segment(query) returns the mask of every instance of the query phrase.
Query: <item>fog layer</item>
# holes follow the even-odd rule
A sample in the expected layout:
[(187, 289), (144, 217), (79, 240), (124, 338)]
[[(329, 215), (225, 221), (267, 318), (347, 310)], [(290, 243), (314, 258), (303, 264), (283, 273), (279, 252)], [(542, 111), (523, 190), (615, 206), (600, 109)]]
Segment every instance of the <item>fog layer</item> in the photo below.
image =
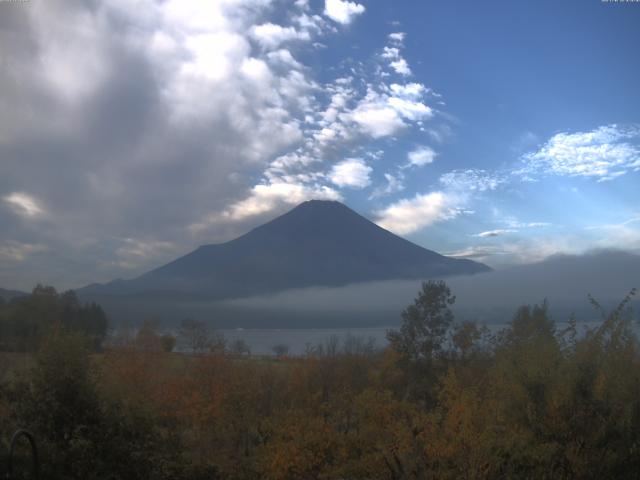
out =
[[(547, 298), (553, 312), (560, 316), (568, 315), (572, 312), (593, 317), (593, 311), (588, 301), (588, 293), (592, 295), (605, 306), (610, 306), (621, 300), (633, 287), (640, 287), (640, 256), (620, 251), (598, 251), (579, 256), (560, 255), (551, 257), (540, 263), (469, 276), (451, 277), (446, 280), (456, 297), (456, 310), (459, 317), (476, 319), (486, 322), (499, 322), (508, 320), (519, 305), (539, 303)], [(221, 303), (227, 306), (266, 312), (299, 313), (303, 318), (306, 314), (347, 315), (366, 321), (367, 314), (378, 323), (379, 319), (388, 315), (389, 324), (398, 323), (403, 308), (411, 302), (422, 282), (399, 280), (356, 284), (335, 288), (324, 287), (289, 290), (273, 295), (231, 300)]]

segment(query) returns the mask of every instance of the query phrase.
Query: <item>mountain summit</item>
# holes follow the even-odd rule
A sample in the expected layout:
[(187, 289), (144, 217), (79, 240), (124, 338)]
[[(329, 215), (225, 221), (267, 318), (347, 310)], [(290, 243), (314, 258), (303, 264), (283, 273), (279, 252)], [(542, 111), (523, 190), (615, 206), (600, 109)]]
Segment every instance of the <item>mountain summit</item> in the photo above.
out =
[(473, 274), (490, 270), (487, 266), (473, 261), (449, 258), (414, 244), (376, 225), (339, 202), (313, 200), (301, 204), (290, 211), (234, 240), (220, 244), (202, 246), (185, 256), (131, 280), (119, 280), (103, 285), (93, 285), (80, 291), (84, 295), (169, 294), (210, 299), (238, 298), (309, 286), (339, 286), (352, 283), (396, 279), (419, 279), (461, 274)]

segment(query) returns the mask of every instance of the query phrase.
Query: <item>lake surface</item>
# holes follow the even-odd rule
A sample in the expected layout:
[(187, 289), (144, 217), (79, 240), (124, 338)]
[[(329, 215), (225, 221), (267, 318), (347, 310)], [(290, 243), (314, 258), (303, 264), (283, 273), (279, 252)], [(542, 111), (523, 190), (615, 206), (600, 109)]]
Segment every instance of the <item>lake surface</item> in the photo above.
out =
[[(364, 341), (372, 339), (376, 348), (384, 348), (388, 343), (386, 337), (387, 330), (400, 328), (397, 326), (342, 328), (312, 329), (222, 329), (216, 330), (225, 337), (228, 345), (237, 340), (243, 340), (249, 347), (252, 355), (274, 355), (273, 347), (277, 345), (284, 345), (288, 347), (290, 355), (303, 355), (310, 346), (325, 345), (333, 337), (337, 338), (341, 347), (351, 336)], [(582, 334), (588, 328), (592, 328), (600, 324), (600, 321), (590, 321), (588, 322), (579, 322), (577, 326), (578, 334)], [(508, 326), (507, 324), (488, 324), (487, 327), (493, 335)], [(556, 322), (556, 331), (560, 332), (569, 325), (565, 322)], [(640, 328), (636, 322), (634, 328), (636, 334), (640, 334)]]
[[(215, 333), (223, 336), (229, 349), (235, 341), (242, 340), (248, 346), (252, 355), (274, 355), (274, 346), (286, 346), (290, 355), (298, 356), (307, 354), (311, 347), (324, 346), (331, 342), (337, 343), (338, 351), (349, 341), (358, 340), (361, 346), (371, 344), (376, 349), (382, 349), (388, 345), (386, 335), (389, 330), (398, 329), (399, 325), (388, 326), (332, 328), (254, 329), (250, 328), (222, 329), (215, 329)], [(578, 337), (584, 335), (585, 331), (601, 325), (601, 319), (576, 323)], [(506, 323), (492, 323), (485, 325), (493, 336), (510, 325)], [(188, 353), (189, 349), (181, 342), (179, 329), (167, 330), (178, 339), (176, 351)], [(561, 332), (568, 327), (568, 322), (555, 322), (556, 332)], [(640, 337), (640, 322), (636, 320), (631, 324), (635, 334)]]
[(351, 336), (365, 341), (373, 338), (375, 348), (382, 348), (387, 345), (386, 336), (387, 330), (398, 327), (363, 327), (357, 328), (307, 329), (221, 329), (216, 331), (223, 335), (227, 341), (228, 345), (237, 340), (243, 340), (249, 347), (252, 355), (273, 355), (273, 347), (277, 345), (286, 345), (291, 355), (304, 355), (308, 346), (324, 345), (333, 337), (337, 338), (341, 345)]

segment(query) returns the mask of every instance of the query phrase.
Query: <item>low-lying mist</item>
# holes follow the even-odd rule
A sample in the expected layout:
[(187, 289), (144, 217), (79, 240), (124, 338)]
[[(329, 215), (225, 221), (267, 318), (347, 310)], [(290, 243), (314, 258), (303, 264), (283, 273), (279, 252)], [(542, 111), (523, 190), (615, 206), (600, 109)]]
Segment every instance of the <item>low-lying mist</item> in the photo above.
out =
[[(318, 287), (289, 290), (271, 295), (220, 301), (199, 301), (159, 296), (145, 298), (140, 296), (107, 296), (92, 298), (104, 307), (115, 325), (122, 322), (137, 323), (150, 318), (169, 327), (188, 317), (205, 321), (218, 328), (351, 328), (396, 325), (400, 323), (402, 310), (412, 302), (419, 289), (421, 280), (399, 280), (355, 284), (339, 287)], [(445, 279), (457, 299), (454, 309), (458, 320), (473, 320), (488, 324), (504, 323), (510, 321), (519, 305), (539, 303), (547, 299), (550, 305), (551, 314), (556, 321), (566, 321), (573, 312), (579, 321), (596, 321), (599, 317), (590, 304), (587, 295), (591, 294), (606, 308), (614, 307), (633, 287), (640, 287), (640, 255), (619, 251), (600, 251), (578, 256), (558, 255), (539, 263), (509, 268), (471, 276), (449, 277)]]
[[(540, 303), (547, 298), (553, 314), (562, 317), (575, 313), (581, 320), (590, 320), (596, 315), (587, 298), (589, 293), (605, 306), (611, 307), (621, 300), (633, 287), (640, 287), (640, 255), (617, 251), (599, 251), (578, 256), (558, 255), (539, 263), (509, 268), (471, 276), (452, 277), (445, 279), (457, 299), (455, 306), (456, 316), (491, 323), (508, 321), (519, 305)], [(302, 318), (307, 316), (331, 318), (336, 315), (358, 319), (357, 323), (366, 322), (367, 315), (374, 325), (387, 318), (390, 325), (399, 322), (401, 310), (413, 300), (421, 282), (414, 280), (400, 280), (357, 284), (340, 287), (323, 287), (289, 290), (272, 295), (230, 300), (221, 303), (229, 307), (265, 312), (280, 312), (288, 316), (297, 314)]]

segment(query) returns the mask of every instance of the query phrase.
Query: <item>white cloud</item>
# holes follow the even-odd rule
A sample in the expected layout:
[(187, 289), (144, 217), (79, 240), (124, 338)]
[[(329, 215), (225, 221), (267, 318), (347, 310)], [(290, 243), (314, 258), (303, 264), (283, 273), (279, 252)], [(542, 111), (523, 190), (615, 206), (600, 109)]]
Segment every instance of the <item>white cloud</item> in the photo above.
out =
[(340, 193), (329, 187), (317, 185), (307, 185), (296, 183), (278, 182), (280, 183), (268, 183), (255, 185), (247, 198), (233, 204), (219, 214), (210, 215), (201, 222), (196, 223), (190, 226), (190, 231), (199, 232), (218, 224), (230, 221), (237, 222), (248, 218), (283, 209), (311, 199), (324, 200), (342, 200)]
[(299, 31), (292, 27), (283, 27), (283, 26), (271, 23), (266, 23), (252, 27), (251, 34), (254, 39), (262, 46), (265, 48), (273, 49), (281, 45), (282, 43), (294, 40), (299, 40), (306, 41), (310, 39), (310, 34), (306, 31)]
[(480, 238), (485, 238), (501, 236), (507, 234), (512, 233), (516, 233), (519, 231), (515, 229), (494, 229), (496, 230), (492, 230), (481, 232), (477, 234), (472, 235), (472, 236)]
[(388, 35), (388, 36), (391, 41), (399, 43), (403, 42), (406, 36), (406, 33), (402, 32), (395, 32)]
[(495, 255), (506, 255), (509, 253), (502, 246), (490, 245), (482, 245), (478, 246), (471, 246), (458, 250), (444, 253), (445, 256), (456, 258), (464, 258), (473, 259), (481, 261), (485, 261), (486, 259)]
[[(401, 55), (399, 46), (401, 46), (401, 42), (393, 41), (393, 45), (397, 46), (385, 46), (381, 55), (382, 58), (389, 60), (389, 64), (392, 69), (397, 73), (401, 75), (406, 76), (411, 75), (411, 70), (407, 61)], [(389, 39), (393, 40), (391, 36), (391, 34)]]
[(280, 49), (268, 53), (267, 56), (270, 62), (277, 64), (283, 65), (289, 68), (294, 68), (292, 69), (298, 70), (302, 68), (302, 66), (293, 56), (289, 50), (284, 49)]
[[(361, 94), (353, 76), (339, 77), (329, 84), (313, 86), (321, 93), (309, 105), (300, 124), (303, 134), (303, 140), (298, 148), (276, 158), (265, 169), (258, 188), (269, 186), (270, 192), (274, 192), (283, 186), (299, 185), (315, 193), (328, 181), (340, 188), (363, 188), (371, 184), (370, 174), (372, 170), (362, 159), (349, 159), (334, 166), (327, 174), (323, 168), (326, 161), (347, 150), (364, 136), (376, 139), (395, 135), (408, 127), (432, 116), (434, 112), (423, 102), (423, 98), (429, 91), (424, 85), (415, 82), (404, 84), (394, 83), (390, 85), (368, 83), (365, 95)], [(254, 189), (249, 193), (247, 198), (237, 203), (235, 207), (227, 210), (225, 215), (212, 215), (216, 222), (236, 222), (248, 217), (242, 212), (260, 211), (256, 215), (264, 215), (282, 210), (283, 201), (266, 201), (258, 207), (254, 202), (266, 196)], [(374, 191), (373, 196), (381, 196), (403, 189), (402, 174), (395, 175), (386, 174), (387, 185)], [(267, 53), (268, 62), (290, 62), (290, 54), (281, 51)], [(320, 107), (328, 96), (328, 104), (324, 110)]]
[[(35, 41), (38, 47), (39, 78), (47, 89), (60, 100), (74, 106), (94, 93), (105, 79), (108, 72), (106, 65), (106, 43), (105, 32), (97, 16), (86, 15), (70, 6), (64, 6), (65, 22), (54, 21), (59, 5), (52, 2), (43, 2), (43, 5), (28, 9), (33, 28)], [(82, 38), (82, 42), (78, 42), (77, 38)]]
[(495, 245), (480, 245), (472, 246), (456, 251), (444, 253), (445, 255), (456, 258), (468, 258), (483, 262), (495, 267), (517, 264), (527, 264), (541, 261), (552, 255), (562, 253), (581, 253), (585, 250), (575, 249), (575, 239), (567, 237), (556, 237), (554, 238), (536, 238), (532, 240), (524, 238), (515, 242), (503, 243)]
[(625, 249), (631, 251), (640, 251), (640, 216), (635, 216), (622, 222), (615, 224), (596, 225), (584, 228), (585, 230), (597, 232), (597, 236), (594, 243), (600, 248), (614, 248)]
[(399, 234), (405, 234), (417, 231), (438, 221), (449, 220), (466, 213), (473, 213), (467, 206), (482, 193), (496, 188), (505, 180), (501, 177), (483, 170), (468, 169), (468, 170), (448, 172), (440, 177), (440, 182), (444, 188), (440, 191), (423, 194), (418, 194), (413, 198), (402, 199), (377, 212), (378, 218), (378, 224)]
[(553, 136), (536, 152), (529, 153), (523, 156), (524, 167), (515, 173), (525, 178), (530, 178), (534, 174), (548, 174), (596, 178), (600, 181), (610, 180), (629, 172), (640, 170), (640, 148), (637, 144), (640, 140), (640, 126), (621, 127), (614, 125), (600, 127), (590, 132), (560, 133)]
[(372, 168), (367, 165), (364, 160), (357, 158), (351, 158), (334, 165), (329, 174), (330, 181), (340, 187), (347, 187), (361, 189), (371, 184), (370, 175)]
[(434, 162), (437, 154), (433, 149), (427, 146), (422, 146), (408, 153), (408, 162), (407, 166), (411, 166), (420, 167)]
[(390, 66), (394, 69), (396, 73), (405, 76), (411, 75), (412, 73), (407, 61), (403, 58), (400, 58), (391, 62), (390, 61)]
[[(365, 157), (369, 141), (385, 138), (384, 149), (399, 135), (434, 115), (424, 98), (429, 90), (421, 83), (390, 84), (380, 74), (380, 62), (390, 74), (389, 62), (399, 60), (403, 35), (379, 33), (390, 48), (398, 48), (397, 56), (387, 59), (362, 57), (354, 59), (345, 49), (333, 52), (338, 79), (325, 80), (334, 70), (321, 73), (306, 64), (307, 55), (327, 36), (343, 32), (333, 21), (347, 24), (366, 9), (356, 1), (300, 2), (284, 13), (269, 0), (141, 0), (134, 10), (127, 0), (106, 0), (99, 2), (35, 2), (16, 23), (0, 29), (0, 58), (6, 59), (4, 88), (0, 89), (0, 141), (5, 150), (16, 153), (0, 161), (0, 179), (15, 187), (0, 194), (0, 245), (10, 239), (50, 246), (47, 267), (59, 285), (74, 286), (74, 282), (107, 280), (120, 275), (118, 269), (163, 260), (172, 245), (186, 252), (196, 244), (227, 240), (302, 201), (312, 198), (341, 199), (340, 187), (328, 176), (337, 158)], [(40, 254), (36, 261), (25, 257), (23, 285), (44, 269)], [(370, 183), (372, 159), (354, 180), (340, 180), (346, 189)], [(386, 192), (398, 192), (403, 185), (401, 172), (388, 172), (382, 181)], [(49, 221), (28, 222), (20, 219), (41, 216)], [(102, 215), (105, 206), (121, 215)], [(0, 279), (12, 276), (0, 265)], [(15, 192), (21, 184), (29, 187), (29, 193)], [(325, 42), (328, 49), (341, 42)]]
[(512, 228), (536, 228), (549, 227), (553, 224), (546, 222), (523, 222), (512, 220), (510, 220), (506, 223)]
[(387, 99), (376, 97), (362, 102), (353, 112), (351, 117), (360, 127), (363, 132), (375, 138), (378, 138), (393, 135), (405, 126), (396, 109), (392, 108), (388, 103)]
[(393, 94), (398, 97), (403, 98), (417, 99), (422, 97), (427, 91), (427, 90), (423, 84), (413, 82), (406, 84), (398, 84), (394, 83), (389, 86), (390, 89)]
[[(593, 249), (618, 250), (640, 253), (640, 229), (638, 225), (640, 217), (633, 217), (625, 221), (615, 224), (596, 225), (584, 228), (581, 232), (570, 233), (566, 232), (542, 235), (523, 235), (510, 237), (508, 241), (486, 244), (488, 238), (502, 236), (504, 232), (510, 233), (512, 229), (489, 231), (473, 236), (485, 239), (481, 245), (473, 245), (454, 252), (447, 253), (447, 255), (463, 258), (473, 258), (496, 267), (517, 264), (525, 264), (543, 260), (551, 255), (560, 254), (582, 254)], [(545, 227), (552, 225), (545, 222), (517, 222), (523, 228)]]
[(155, 266), (159, 258), (163, 258), (167, 261), (183, 252), (182, 248), (178, 245), (174, 243), (161, 240), (151, 239), (143, 239), (125, 238), (120, 240), (121, 245), (115, 249), (116, 259), (104, 262), (102, 266), (116, 267), (123, 269), (135, 269), (146, 266)]
[(399, 58), (400, 54), (400, 52), (399, 48), (395, 47), (391, 47), (385, 46), (383, 49), (383, 53), (381, 54), (382, 58), (389, 59), (395, 59)]
[(416, 121), (426, 118), (431, 117), (433, 113), (430, 107), (419, 101), (415, 101), (410, 99), (392, 96), (387, 99), (388, 105), (404, 118), (409, 120)]
[(0, 244), (0, 259), (19, 262), (24, 261), (26, 257), (34, 253), (43, 252), (47, 251), (47, 247), (40, 244), (21, 243), (13, 241), (9, 241), (3, 244)]
[(17, 214), (29, 217), (35, 217), (44, 213), (43, 209), (33, 197), (25, 193), (19, 192), (15, 192), (3, 197), (4, 201), (10, 205)]
[(498, 173), (479, 169), (469, 169), (465, 170), (456, 170), (445, 174), (440, 177), (440, 183), (444, 186), (454, 191), (467, 192), (471, 193), (484, 192), (490, 190), (495, 190), (499, 185), (503, 184), (506, 180), (503, 176)]
[[(313, 14), (314, 15), (309, 15), (305, 13), (301, 13), (301, 14), (294, 16), (292, 20), (299, 26), (301, 30), (311, 33), (320, 33), (324, 31), (336, 31), (329, 27), (327, 22), (319, 15)], [(315, 42), (314, 46), (317, 48), (319, 44)]]
[(403, 89), (398, 87), (394, 89), (390, 88), (391, 94), (377, 92), (370, 88), (365, 96), (351, 113), (351, 119), (358, 124), (363, 132), (375, 138), (393, 135), (407, 125), (403, 120), (418, 121), (429, 118), (434, 114), (431, 108), (424, 104), (421, 99), (422, 93), (425, 89), (419, 89), (414, 86), (419, 84), (409, 84), (413, 86)]
[(376, 198), (382, 197), (396, 193), (401, 191), (405, 189), (404, 180), (404, 176), (400, 171), (398, 174), (394, 175), (387, 173), (383, 174), (387, 183), (383, 186), (377, 187), (372, 193), (369, 198), (371, 199)]
[(365, 7), (361, 4), (354, 2), (342, 0), (325, 0), (325, 8), (324, 13), (334, 21), (344, 25), (350, 24), (356, 16), (361, 14), (365, 11)]
[(156, 256), (158, 251), (169, 250), (175, 250), (176, 247), (174, 243), (154, 239), (148, 240), (128, 238), (122, 239), (123, 245), (115, 251), (120, 256), (126, 258), (140, 258), (145, 259), (151, 257)]
[(377, 219), (376, 223), (382, 227), (400, 235), (412, 233), (436, 222), (453, 218), (462, 213), (459, 207), (459, 199), (448, 193), (439, 191), (426, 194), (419, 194), (411, 199), (402, 199), (377, 212)]
[(630, 224), (640, 223), (640, 214), (639, 216), (635, 216), (624, 221), (616, 224), (611, 224), (599, 225), (587, 227), (587, 229), (616, 229), (629, 226)]

